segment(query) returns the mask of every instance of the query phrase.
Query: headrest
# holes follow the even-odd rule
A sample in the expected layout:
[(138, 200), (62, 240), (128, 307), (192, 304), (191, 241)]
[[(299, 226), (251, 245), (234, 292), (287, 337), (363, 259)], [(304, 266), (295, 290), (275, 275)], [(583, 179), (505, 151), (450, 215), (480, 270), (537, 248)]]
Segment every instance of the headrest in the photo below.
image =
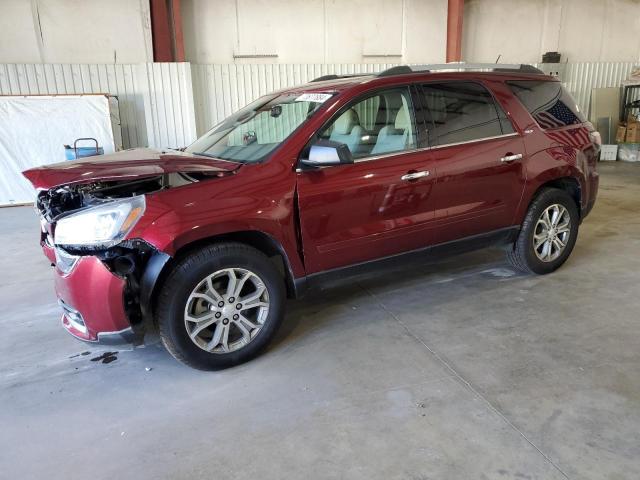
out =
[(349, 109), (342, 114), (336, 121), (334, 125), (334, 133), (344, 135), (350, 134), (355, 125), (359, 125), (359, 121), (357, 113), (353, 109)]
[(402, 107), (398, 112), (396, 116), (395, 123), (395, 129), (405, 130), (409, 129), (410, 125), (410, 121), (406, 107)]

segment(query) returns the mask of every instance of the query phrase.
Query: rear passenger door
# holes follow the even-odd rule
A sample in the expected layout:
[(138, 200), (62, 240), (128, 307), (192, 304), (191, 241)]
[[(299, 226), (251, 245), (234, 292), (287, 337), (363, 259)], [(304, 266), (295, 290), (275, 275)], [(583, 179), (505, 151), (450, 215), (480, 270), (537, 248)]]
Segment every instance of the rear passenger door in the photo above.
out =
[(431, 151), (438, 173), (438, 182), (434, 188), (435, 218), (436, 225), (435, 242), (441, 243), (500, 229), (511, 225), (524, 188), (525, 178), (524, 161), (525, 151), (521, 136), (515, 129), (504, 110), (495, 100), (487, 88), (479, 82), (456, 81), (444, 83), (431, 83), (422, 85), (422, 98), (427, 118), (429, 140), (433, 147)]

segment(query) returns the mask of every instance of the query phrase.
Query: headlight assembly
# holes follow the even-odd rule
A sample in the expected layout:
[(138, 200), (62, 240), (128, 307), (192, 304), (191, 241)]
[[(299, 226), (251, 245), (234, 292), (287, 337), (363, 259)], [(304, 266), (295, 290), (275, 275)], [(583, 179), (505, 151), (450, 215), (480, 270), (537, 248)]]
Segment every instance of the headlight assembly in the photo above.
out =
[(145, 207), (145, 200), (143, 195), (114, 201), (78, 212), (62, 218), (57, 222), (54, 237), (54, 244), (72, 247), (84, 247), (88, 246), (108, 248), (120, 242), (131, 230), (144, 213)]

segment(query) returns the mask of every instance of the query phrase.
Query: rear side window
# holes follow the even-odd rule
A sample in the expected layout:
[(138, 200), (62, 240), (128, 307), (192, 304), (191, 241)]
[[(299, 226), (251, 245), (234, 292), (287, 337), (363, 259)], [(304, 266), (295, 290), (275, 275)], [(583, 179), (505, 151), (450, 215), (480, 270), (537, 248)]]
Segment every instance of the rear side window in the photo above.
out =
[(436, 143), (442, 145), (471, 141), (513, 133), (513, 127), (502, 109), (494, 100), (488, 90), (479, 84), (471, 82), (453, 82), (444, 84), (425, 84), (422, 88), (424, 95), (424, 102), (427, 109), (427, 122), (431, 124), (431, 128), (428, 133), (430, 143)]
[(562, 86), (560, 82), (550, 81), (513, 81), (507, 83), (514, 93), (540, 126), (544, 129), (552, 129), (587, 122), (573, 98)]

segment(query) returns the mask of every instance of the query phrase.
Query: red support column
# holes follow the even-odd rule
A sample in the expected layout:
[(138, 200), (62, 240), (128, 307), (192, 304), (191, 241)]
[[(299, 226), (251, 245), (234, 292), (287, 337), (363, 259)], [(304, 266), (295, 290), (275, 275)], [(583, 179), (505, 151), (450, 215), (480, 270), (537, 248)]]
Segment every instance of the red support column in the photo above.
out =
[(185, 61), (183, 36), (182, 31), (182, 22), (180, 10), (180, 0), (150, 0), (151, 21), (154, 62), (180, 62)]
[(446, 62), (455, 62), (461, 60), (462, 32), (463, 22), (463, 12), (464, 0), (448, 0), (447, 25), (447, 34), (446, 57)]
[(184, 42), (183, 37), (182, 21), (180, 5), (180, 0), (171, 0), (171, 12), (173, 28), (174, 52), (174, 60), (177, 62), (185, 62)]

